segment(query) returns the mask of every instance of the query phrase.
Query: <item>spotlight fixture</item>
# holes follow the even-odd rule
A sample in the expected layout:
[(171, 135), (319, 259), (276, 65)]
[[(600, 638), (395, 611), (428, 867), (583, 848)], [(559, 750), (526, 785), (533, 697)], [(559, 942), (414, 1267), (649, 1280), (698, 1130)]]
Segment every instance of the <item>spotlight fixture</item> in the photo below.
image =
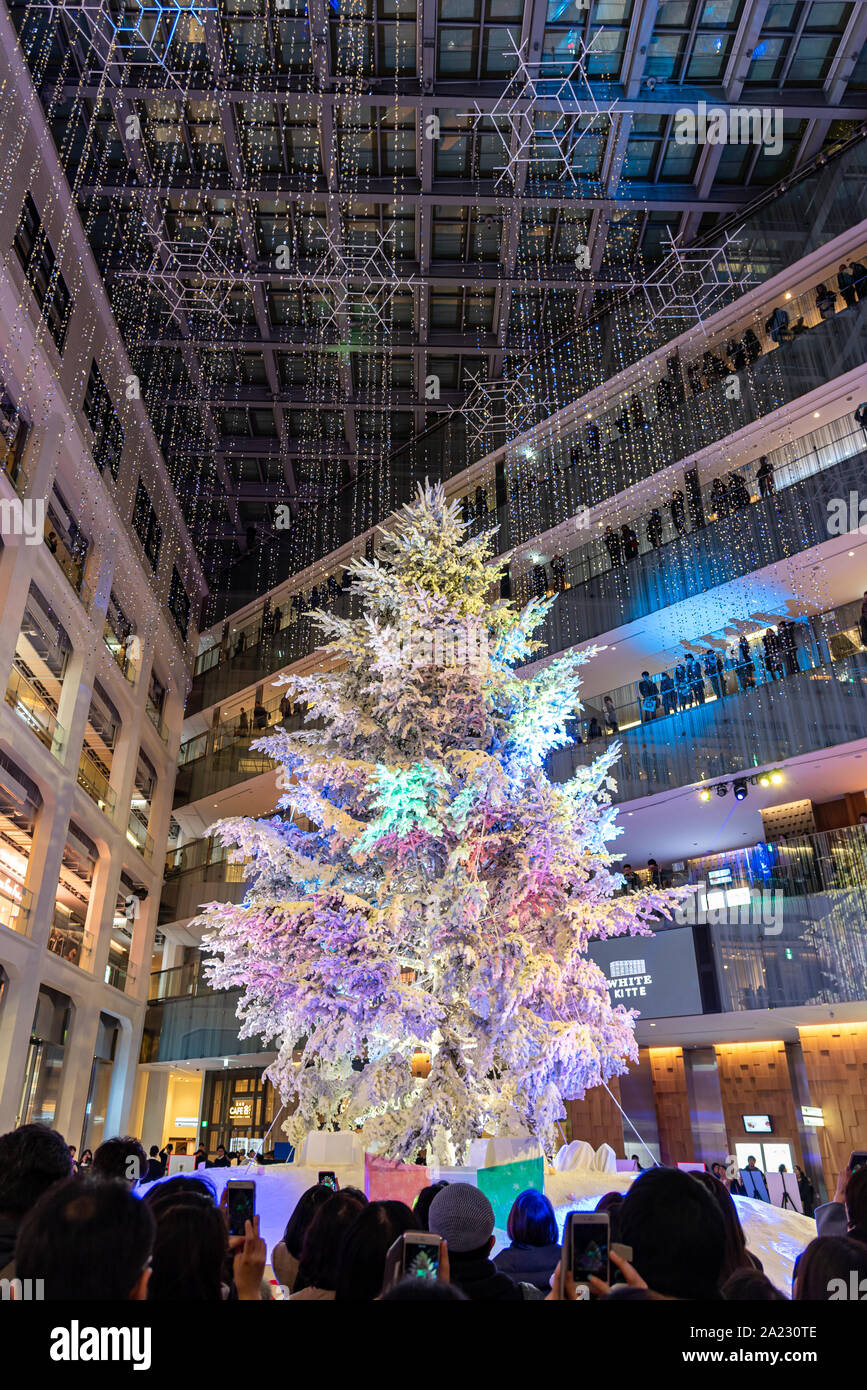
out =
[(771, 784), (771, 774), (768, 772), (764, 772), (756, 779), (759, 786), (766, 787)]
[(741, 802), (746, 799), (748, 792), (748, 785), (745, 779), (738, 779), (733, 784), (733, 792), (736, 801)]
[(770, 780), (773, 785), (779, 785), (783, 783), (784, 779), (783, 773), (778, 768), (770, 773)]
[(710, 788), (702, 788), (699, 793), (699, 797), (702, 802), (707, 802), (711, 800), (711, 792)]
[(716, 794), (720, 797), (725, 797), (728, 791), (728, 787), (726, 783), (721, 783), (716, 786)]

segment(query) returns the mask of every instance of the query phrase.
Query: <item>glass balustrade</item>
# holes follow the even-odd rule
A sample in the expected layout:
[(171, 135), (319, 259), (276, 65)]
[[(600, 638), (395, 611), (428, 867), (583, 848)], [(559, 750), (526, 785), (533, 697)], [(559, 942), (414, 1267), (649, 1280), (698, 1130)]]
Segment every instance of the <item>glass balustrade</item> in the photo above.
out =
[(254, 706), (252, 702), (242, 715), (240, 710), (204, 732), (193, 736), (181, 744), (179, 754), (179, 767), (184, 767), (201, 758), (217, 752), (230, 744), (244, 743), (248, 746), (251, 741), (266, 736), (279, 728), (290, 731), (304, 727), (304, 717), (302, 711), (293, 709), (282, 717), (280, 706), (282, 694), (265, 704)]
[[(759, 479), (760, 461), (728, 471), (724, 476), (725, 494), (714, 479), (706, 482), (699, 488), (703, 526), (698, 526), (684, 503), (683, 512), (673, 513), (667, 499), (657, 506), (658, 516), (651, 521), (649, 508), (637, 514), (618, 513), (618, 522), (633, 527), (638, 551), (628, 560), (618, 531), (608, 543), (599, 526), (597, 536), (571, 548), (561, 547), (560, 583), (549, 565), (530, 566), (513, 578), (514, 597), (521, 601), (585, 584), (605, 573), (625, 571), (634, 560), (661, 550), (669, 544), (703, 531), (712, 536), (715, 525), (728, 520), (750, 505), (766, 503), (769, 510), (775, 506), (774, 497), (840, 464), (867, 452), (867, 433), (847, 416), (809, 433), (793, 444), (770, 450), (766, 456), (768, 466)], [(544, 547), (544, 540), (537, 540), (537, 546)]]
[(0, 925), (21, 935), (28, 936), (30, 932), (30, 914), (32, 906), (32, 894), (15, 880), (7, 871), (0, 866)]
[(137, 666), (133, 656), (138, 639), (130, 632), (125, 635), (117, 631), (107, 615), (103, 627), (103, 640), (106, 647), (122, 674), (131, 685), (135, 685), (137, 677)]
[(265, 1043), (259, 1036), (239, 1039), (240, 1024), (235, 1013), (241, 990), (211, 991), (200, 985), (183, 997), (164, 997), (150, 1003), (146, 1012), (140, 1058), (141, 1062), (180, 1061), (204, 1057), (232, 1056), (238, 1054), (264, 1054), (273, 1051), (271, 1043)]
[(214, 993), (207, 984), (203, 972), (203, 960), (193, 962), (151, 973), (148, 1000), (149, 1004), (168, 999), (187, 997), (193, 995)]
[(130, 809), (126, 837), (129, 843), (133, 845), (148, 861), (153, 858), (154, 843), (153, 839), (147, 832), (147, 825), (136, 809)]
[(606, 693), (586, 698), (581, 722), (572, 725), (573, 744), (552, 754), (548, 763), (554, 780), (566, 780), (577, 766), (589, 765), (612, 736), (620, 740), (622, 752), (612, 772), (617, 784), (614, 800), (625, 801), (664, 790), (727, 776), (861, 738), (867, 725), (867, 651), (861, 643), (857, 619), (860, 604), (854, 603), (815, 618), (794, 624), (793, 641), (780, 652), (768, 651), (758, 635), (750, 638), (748, 661), (723, 649), (723, 668), (714, 679), (703, 670), (690, 681), (675, 682), (674, 694), (653, 677), (657, 693), (640, 692), (634, 683)]
[(169, 731), (168, 726), (160, 710), (149, 696), (147, 696), (145, 708), (147, 715), (163, 742), (168, 742)]
[(109, 784), (106, 774), (89, 754), (83, 749), (80, 759), (77, 776), (78, 783), (101, 810), (110, 818), (114, 819), (116, 808), (116, 792)]
[(57, 720), (55, 711), (47, 695), (43, 695), (34, 683), (29, 680), (13, 665), (7, 680), (6, 702), (18, 716), (36, 735), (59, 761), (62, 757), (65, 741), (65, 731)]
[(135, 974), (127, 964), (122, 965), (109, 961), (106, 965), (104, 975), (104, 982), (125, 993), (134, 987)]
[(56, 907), (48, 942), (48, 950), (77, 966), (82, 966), (85, 958), (89, 951), (91, 940), (90, 934), (86, 932), (83, 918)]

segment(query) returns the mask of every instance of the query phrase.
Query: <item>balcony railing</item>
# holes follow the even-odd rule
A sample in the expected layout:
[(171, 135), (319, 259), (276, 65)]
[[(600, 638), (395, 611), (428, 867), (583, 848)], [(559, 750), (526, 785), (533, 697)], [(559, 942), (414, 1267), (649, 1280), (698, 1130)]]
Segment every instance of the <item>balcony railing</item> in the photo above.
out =
[(116, 792), (109, 784), (106, 776), (90, 755), (83, 751), (81, 755), (77, 776), (78, 783), (95, 803), (109, 818), (114, 819), (116, 808)]
[(103, 640), (106, 647), (122, 674), (131, 685), (135, 685), (137, 677), (137, 667), (132, 658), (129, 643), (129, 634), (126, 639), (117, 633), (109, 617), (106, 616), (103, 629)]
[(242, 720), (239, 712), (207, 730), (184, 741), (180, 746), (178, 763), (182, 768), (202, 758), (211, 755), (230, 745), (239, 744), (246, 746), (254, 739), (265, 736), (279, 728), (289, 731), (304, 727), (304, 715), (300, 709), (291, 711), (284, 719), (280, 714), (280, 704), (283, 692), (278, 689), (278, 694), (255, 708), (251, 705), (245, 712)]
[(36, 735), (59, 761), (62, 757), (66, 734), (58, 722), (53, 708), (35, 686), (14, 665), (7, 680), (6, 701), (18, 716)]
[(255, 739), (268, 733), (267, 727), (239, 737), (215, 753), (201, 756), (179, 769), (174, 791), (174, 806), (179, 807), (199, 800), (235, 783), (276, 769), (274, 761), (265, 754), (249, 746)]
[[(586, 699), (578, 742), (587, 741), (587, 726), (594, 718), (604, 732), (611, 715), (605, 700), (610, 700), (619, 727), (608, 732), (622, 734), (637, 726), (679, 716), (690, 707), (713, 703), (764, 685), (776, 684), (800, 673), (829, 665), (858, 651), (861, 645), (858, 623), (860, 604), (856, 601), (795, 624), (792, 642), (774, 658), (772, 650), (764, 643), (762, 629), (746, 639), (747, 651), (743, 654), (731, 640), (728, 650), (686, 644), (697, 658), (701, 678), (691, 685), (685, 679), (679, 690), (673, 688), (666, 702), (660, 690), (659, 672), (650, 678), (657, 687), (656, 704), (654, 711), (643, 709), (637, 681)], [(701, 661), (707, 650), (718, 651), (724, 663), (722, 671), (710, 676)], [(673, 673), (680, 662), (668, 666), (669, 675)], [(589, 741), (601, 736), (594, 733)]]
[(87, 551), (73, 551), (57, 532), (49, 517), (45, 520), (45, 544), (76, 594), (83, 595), (85, 588), (84, 582), (87, 559)]
[(189, 1060), (195, 1058), (231, 1056), (237, 1054), (263, 1054), (272, 1050), (271, 1044), (266, 1044), (258, 1037), (239, 1039), (240, 1024), (234, 1015), (241, 990), (213, 991), (198, 987), (181, 997), (157, 997), (157, 1002), (151, 1003), (146, 1012), (140, 1060), (144, 1062)]
[(89, 949), (91, 937), (85, 930), (83, 922), (79, 922), (65, 913), (55, 910), (52, 926), (48, 942), (48, 950), (75, 965), (81, 967)]
[(214, 993), (207, 984), (203, 972), (203, 961), (199, 959), (191, 963), (151, 973), (148, 1002), (153, 1003), (165, 1000)]
[(32, 893), (20, 885), (0, 866), (0, 925), (25, 936), (30, 935), (30, 913), (32, 905)]
[(247, 870), (244, 863), (230, 860), (229, 850), (213, 837), (207, 837), (187, 843), (181, 849), (169, 851), (166, 856), (163, 887), (159, 911), (159, 924), (163, 926), (172, 921), (184, 920), (197, 914), (202, 904), (212, 900), (240, 902), (246, 891)]
[[(647, 508), (635, 515), (619, 514), (614, 538), (608, 545), (602, 533), (571, 549), (560, 549), (563, 584), (570, 587), (583, 585), (607, 573), (623, 574), (639, 557), (663, 550), (668, 544), (705, 530), (711, 536), (713, 527), (728, 520), (746, 505), (758, 504), (867, 451), (867, 434), (859, 427), (853, 428), (848, 416), (813, 431), (793, 444), (770, 450), (766, 456), (770, 471), (758, 479), (759, 461), (724, 474), (725, 500), (713, 479), (700, 487), (701, 526), (685, 504), (680, 524), (676, 524), (669, 501), (657, 505), (658, 539), (653, 540), (653, 525)], [(520, 601), (558, 591), (556, 579), (545, 565), (535, 565), (513, 580), (514, 597)], [(620, 525), (629, 524), (637, 538), (637, 551), (631, 559), (624, 554)]]
[(161, 712), (148, 695), (147, 695), (145, 707), (147, 715), (163, 742), (167, 742), (169, 734), (168, 727), (164, 718)]
[(153, 858), (154, 844), (153, 838), (148, 834), (146, 824), (143, 823), (135, 809), (130, 809), (126, 839), (149, 861)]
[(121, 991), (127, 992), (134, 986), (135, 972), (127, 965), (116, 964), (109, 961), (105, 966), (104, 982)]
[[(861, 738), (867, 725), (867, 650), (862, 649), (854, 615), (855, 604), (828, 614), (826, 630), (815, 620), (797, 624), (808, 636), (796, 649), (796, 669), (792, 669), (790, 656), (771, 670), (764, 658), (755, 653), (739, 673), (754, 682), (742, 688), (737, 667), (725, 671), (722, 697), (703, 673), (703, 703), (697, 686), (686, 693), (685, 706), (667, 711), (661, 702), (653, 719), (642, 722), (634, 685), (613, 693), (622, 752), (612, 771), (617, 784), (615, 800), (624, 801), (699, 782), (713, 780)], [(548, 759), (552, 777), (560, 782), (568, 779), (576, 767), (590, 763), (603, 746), (606, 713), (602, 695), (586, 703), (597, 711), (598, 733), (594, 728), (589, 741), (558, 750)]]

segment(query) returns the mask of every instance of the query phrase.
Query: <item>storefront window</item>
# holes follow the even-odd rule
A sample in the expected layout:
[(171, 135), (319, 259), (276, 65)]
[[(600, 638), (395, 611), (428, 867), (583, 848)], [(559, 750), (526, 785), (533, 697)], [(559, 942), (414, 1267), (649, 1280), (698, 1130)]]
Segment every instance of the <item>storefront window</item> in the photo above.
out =
[(264, 1139), (275, 1118), (275, 1101), (273, 1088), (263, 1077), (261, 1070), (226, 1070), (206, 1073), (202, 1117), (202, 1141), (212, 1154), (221, 1143), (232, 1153), (256, 1146), (253, 1142)]

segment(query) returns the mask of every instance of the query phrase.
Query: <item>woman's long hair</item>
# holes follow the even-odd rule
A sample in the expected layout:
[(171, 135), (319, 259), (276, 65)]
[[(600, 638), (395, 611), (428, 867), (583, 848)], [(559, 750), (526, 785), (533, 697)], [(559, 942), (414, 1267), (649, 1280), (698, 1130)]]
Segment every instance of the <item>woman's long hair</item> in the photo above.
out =
[(725, 1184), (712, 1174), (705, 1172), (694, 1172), (690, 1175), (709, 1191), (722, 1215), (725, 1229), (725, 1239), (723, 1263), (720, 1276), (720, 1285), (724, 1284), (736, 1271), (742, 1269), (761, 1270), (761, 1262), (748, 1252), (744, 1234), (733, 1198)]
[(219, 1301), (223, 1298), (222, 1277), (228, 1242), (226, 1226), (221, 1212), (208, 1200), (203, 1197), (196, 1201), (188, 1199), (175, 1205), (155, 1206), (154, 1213), (157, 1223), (152, 1262), (152, 1273), (148, 1288), (148, 1299), (154, 1301)]

